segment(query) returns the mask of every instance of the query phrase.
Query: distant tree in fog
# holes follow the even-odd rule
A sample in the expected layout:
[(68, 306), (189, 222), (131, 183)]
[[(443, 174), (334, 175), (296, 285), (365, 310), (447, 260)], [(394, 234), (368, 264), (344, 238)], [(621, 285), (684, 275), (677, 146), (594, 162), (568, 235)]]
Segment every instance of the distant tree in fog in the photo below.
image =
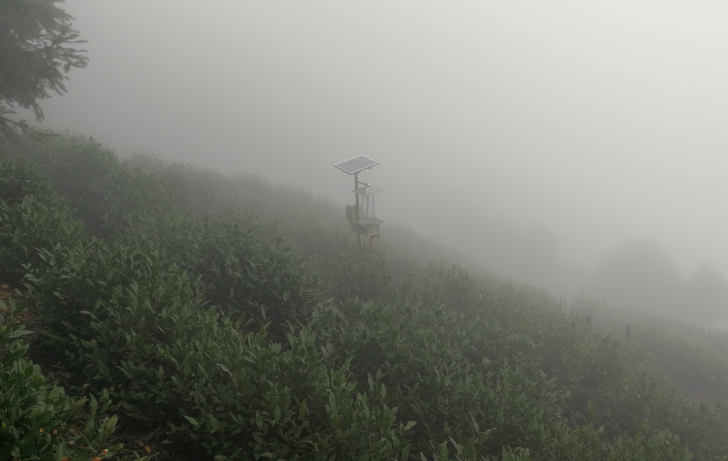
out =
[(687, 319), (710, 326), (711, 323), (728, 318), (728, 282), (722, 274), (707, 264), (702, 264), (699, 269), (686, 280), (683, 286), (681, 301), (681, 308)]
[(78, 39), (78, 32), (73, 29), (71, 22), (73, 18), (62, 9), (56, 6), (57, 0), (14, 0), (0, 2), (0, 138), (12, 139), (18, 132), (27, 133), (37, 133), (23, 120), (14, 120), (7, 116), (15, 113), (12, 107), (17, 106), (32, 110), (37, 121), (43, 120), (43, 112), (37, 100), (47, 98), (54, 92), (62, 95), (66, 90), (63, 82), (68, 78), (64, 75), (73, 67), (85, 67), (88, 60), (83, 51), (73, 47), (83, 41)]
[(605, 297), (607, 303), (615, 306), (657, 310), (667, 313), (674, 313), (679, 302), (678, 298), (681, 292), (682, 279), (678, 266), (664, 249), (656, 243), (648, 241), (639, 241), (625, 244), (607, 254), (598, 264), (594, 282), (595, 294)]

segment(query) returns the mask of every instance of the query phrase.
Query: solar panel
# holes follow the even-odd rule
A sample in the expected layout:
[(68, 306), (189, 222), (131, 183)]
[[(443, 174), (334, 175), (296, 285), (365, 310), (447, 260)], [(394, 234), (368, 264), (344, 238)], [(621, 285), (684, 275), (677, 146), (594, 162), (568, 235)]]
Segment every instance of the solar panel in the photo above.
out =
[(334, 164), (334, 167), (350, 175), (372, 167), (380, 164), (366, 156), (362, 155), (357, 157), (341, 162)]

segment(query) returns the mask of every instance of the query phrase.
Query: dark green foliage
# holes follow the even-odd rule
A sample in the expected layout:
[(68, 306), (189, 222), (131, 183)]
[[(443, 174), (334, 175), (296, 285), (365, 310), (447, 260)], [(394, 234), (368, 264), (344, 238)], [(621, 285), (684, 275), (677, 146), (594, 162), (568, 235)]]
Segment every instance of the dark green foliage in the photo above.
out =
[(116, 427), (117, 417), (108, 415), (110, 404), (108, 393), (104, 391), (99, 401), (92, 395), (87, 406), (85, 398), (75, 398), (67, 396), (62, 388), (53, 386), (41, 373), (39, 367), (26, 358), (28, 346), (23, 337), (31, 333), (24, 329), (18, 318), (25, 311), (10, 298), (9, 305), (0, 300), (0, 460), (57, 460), (86, 461), (96, 456), (110, 458), (121, 451), (121, 445), (109, 445), (108, 440)]
[[(356, 395), (347, 381), (347, 366), (328, 370), (311, 336), (304, 331), (289, 338), (289, 347), (284, 351), (280, 345), (267, 343), (265, 335), (241, 332), (240, 325), (218, 316), (214, 309), (205, 308), (203, 298), (195, 293), (194, 285), (179, 268), (168, 266), (155, 256), (117, 244), (110, 247), (95, 241), (65, 254), (48, 253), (49, 269), (33, 272), (31, 296), (45, 308), (41, 321), (58, 337), (65, 338), (66, 360), (72, 376), (93, 383), (94, 388), (117, 387), (113, 393), (125, 415), (152, 426), (171, 424), (170, 440), (185, 444), (196, 441), (205, 452), (240, 459), (247, 453), (274, 453), (285, 460), (309, 453), (312, 449), (342, 453), (369, 454), (384, 451), (391, 454), (405, 448), (393, 433), (394, 410), (372, 406), (365, 395)], [(343, 405), (346, 418), (340, 421), (336, 408)], [(97, 286), (89, 285), (90, 279), (103, 281)], [(379, 434), (379, 439), (367, 438), (366, 434)], [(119, 270), (110, 274), (107, 267), (114, 267)], [(94, 292), (94, 298), (83, 295)]]
[(107, 239), (136, 225), (138, 221), (149, 216), (163, 215), (172, 208), (172, 193), (166, 185), (157, 181), (151, 176), (127, 168), (112, 151), (92, 139), (79, 136), (55, 136), (40, 143), (27, 137), (9, 147), (7, 158), (34, 164), (38, 170), (49, 178), (56, 192), (69, 201), (72, 217), (84, 224), (89, 233), (97, 237)]
[(36, 172), (34, 168), (18, 163), (0, 159), (0, 276), (3, 282), (18, 284), (26, 272), (25, 266), (34, 266), (43, 261), (38, 251), (42, 248), (65, 247), (84, 237), (81, 226), (70, 222), (65, 201), (54, 194), (48, 181)]
[(191, 219), (181, 212), (143, 220), (126, 234), (125, 240), (143, 249), (159, 252), (161, 257), (175, 264), (198, 282), (204, 292), (206, 301), (234, 320), (243, 319), (252, 321), (252, 327), (256, 332), (269, 323), (268, 333), (278, 342), (284, 341), (288, 323), (304, 322), (309, 318), (314, 305), (323, 300), (316, 281), (306, 275), (302, 267), (303, 262), (299, 254), (279, 238), (267, 238), (258, 226), (230, 219), (224, 221)]
[(393, 285), (387, 261), (381, 253), (367, 250), (360, 250), (357, 243), (350, 235), (317, 226), (312, 223), (299, 233), (298, 238), (306, 242), (303, 248), (308, 257), (309, 267), (320, 280), (327, 295), (331, 297), (340, 305), (351, 299), (356, 298), (363, 300), (388, 299), (393, 295)]
[[(155, 253), (120, 243), (109, 245), (95, 239), (82, 238), (65, 246), (40, 245), (39, 254), (45, 264), (27, 267), (29, 296), (39, 308), (37, 322), (48, 331), (45, 350), (48, 357), (65, 350), (64, 356), (55, 356), (69, 376), (69, 385), (91, 383), (91, 391), (112, 388), (125, 417), (153, 426), (171, 424), (170, 439), (208, 453), (238, 459), (270, 453), (282, 458), (339, 456), (375, 459), (398, 457), (408, 444), (399, 440), (405, 430), (394, 425), (396, 411), (364, 393), (354, 393), (355, 385), (348, 382), (347, 364), (331, 368), (315, 344), (315, 337), (303, 330), (289, 335), (287, 348), (268, 342), (265, 334), (243, 333), (240, 324), (219, 316), (215, 308), (206, 308), (198, 280), (192, 281), (187, 274)], [(267, 241), (261, 240), (245, 256), (254, 259), (253, 250), (262, 251)], [(273, 280), (259, 280), (257, 288), (271, 291)], [(285, 261), (284, 253), (269, 253), (272, 263)], [(20, 205), (8, 209), (8, 215), (24, 213)], [(22, 235), (38, 228), (29, 224), (19, 230)]]
[[(617, 457), (608, 458), (610, 452), (625, 453), (623, 446), (644, 448), (632, 437), (642, 429), (606, 437), (598, 424), (601, 413), (588, 401), (580, 411), (571, 410), (572, 419), (561, 416), (572, 404), (569, 392), (559, 385), (559, 381), (537, 371), (531, 376), (514, 365), (507, 365), (509, 357), (501, 355), (525, 345), (525, 337), (480, 320), (464, 322), (465, 318), (441, 308), (433, 309), (412, 306), (403, 312), (375, 305), (353, 302), (346, 305), (347, 315), (332, 308), (319, 312), (314, 323), (320, 334), (328, 338), (341, 361), (350, 356), (353, 375), (361, 387), (385, 385), (388, 401), (398, 404), (398, 415), (401, 421), (417, 421), (412, 434), (413, 451), (439, 453), (439, 459), (461, 455), (463, 459), (473, 459), (474, 454), (498, 459), (504, 446), (529, 450), (534, 459), (621, 459)], [(655, 437), (667, 438), (673, 446), (671, 455), (661, 448), (653, 448), (645, 459), (687, 459), (685, 447), (679, 444), (679, 439), (666, 432)], [(639, 408), (623, 408), (624, 413), (639, 419)], [(642, 443), (653, 443), (643, 437)], [(501, 346), (511, 343), (505, 351)]]
[(5, 0), (0, 3), (0, 138), (14, 138), (18, 130), (27, 133), (35, 132), (24, 122), (10, 119), (6, 116), (13, 113), (12, 108), (17, 105), (23, 108), (32, 109), (39, 122), (43, 117), (43, 113), (37, 101), (48, 97), (53, 93), (61, 94), (65, 92), (65, 74), (73, 67), (85, 67), (88, 60), (81, 50), (74, 49), (75, 45), (82, 43), (78, 38), (78, 33), (72, 27), (72, 17), (56, 5), (59, 0)]
[[(86, 153), (99, 156), (106, 188), (115, 192), (92, 207), (83, 208), (84, 185), (67, 194), (86, 226), (103, 213), (111, 241), (87, 237), (69, 217), (67, 208), (30, 169), (23, 189), (4, 205), (5, 220), (16, 224), (3, 228), (7, 254), (14, 256), (7, 273), (23, 274), (38, 326), (46, 333), (35, 341), (37, 351), (59, 371), (69, 389), (87, 389), (97, 393), (109, 388), (122, 421), (149, 430), (167, 427), (166, 437), (178, 455), (195, 459), (254, 459), (601, 460), (673, 460), (726, 459), (728, 418), (721, 406), (697, 405), (681, 398), (657, 370), (634, 360), (622, 342), (595, 333), (578, 315), (559, 312), (553, 299), (535, 289), (475, 277), (454, 265), (401, 265), (412, 271), (396, 280), (391, 276), (391, 254), (359, 252), (351, 238), (335, 230), (289, 223), (276, 224), (238, 209), (222, 219), (214, 214), (202, 220), (173, 204), (184, 204), (177, 193), (145, 174), (133, 173), (95, 147)], [(7, 163), (0, 184), (10, 184), (19, 166)], [(296, 243), (297, 250), (270, 230), (278, 227)], [(69, 167), (69, 177), (56, 177), (56, 187), (77, 179)], [(60, 148), (53, 162), (70, 162)], [(205, 200), (220, 201), (221, 191), (211, 192)], [(162, 192), (147, 204), (140, 199), (156, 191)]]

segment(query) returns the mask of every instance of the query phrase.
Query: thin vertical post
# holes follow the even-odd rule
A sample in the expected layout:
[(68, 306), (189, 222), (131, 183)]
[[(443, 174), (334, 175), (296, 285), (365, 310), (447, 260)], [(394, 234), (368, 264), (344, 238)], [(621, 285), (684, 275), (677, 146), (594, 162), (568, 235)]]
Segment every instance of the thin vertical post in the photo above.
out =
[[(357, 213), (357, 219), (361, 221), (361, 215), (360, 217), (361, 212), (359, 206), (360, 205), (359, 200), (359, 196), (360, 195), (355, 192), (354, 191), (355, 197), (355, 201)], [(358, 189), (358, 183), (359, 185), (358, 176), (358, 172), (356, 172), (355, 174), (354, 172), (355, 186), (355, 190)], [(361, 235), (357, 230), (358, 242), (360, 249), (362, 246)]]

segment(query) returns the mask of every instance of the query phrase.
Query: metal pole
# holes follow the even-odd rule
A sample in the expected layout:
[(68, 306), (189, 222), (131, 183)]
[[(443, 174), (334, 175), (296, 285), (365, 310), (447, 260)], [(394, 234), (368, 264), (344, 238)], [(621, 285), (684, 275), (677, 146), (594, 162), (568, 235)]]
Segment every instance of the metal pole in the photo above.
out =
[[(355, 199), (357, 214), (357, 220), (361, 220), (359, 205), (359, 196), (360, 195), (355, 192)], [(358, 172), (354, 173), (355, 185), (355, 191), (358, 187), (359, 182), (358, 180)], [(360, 249), (362, 245), (361, 236), (361, 235), (357, 229), (358, 241), (358, 242)]]

